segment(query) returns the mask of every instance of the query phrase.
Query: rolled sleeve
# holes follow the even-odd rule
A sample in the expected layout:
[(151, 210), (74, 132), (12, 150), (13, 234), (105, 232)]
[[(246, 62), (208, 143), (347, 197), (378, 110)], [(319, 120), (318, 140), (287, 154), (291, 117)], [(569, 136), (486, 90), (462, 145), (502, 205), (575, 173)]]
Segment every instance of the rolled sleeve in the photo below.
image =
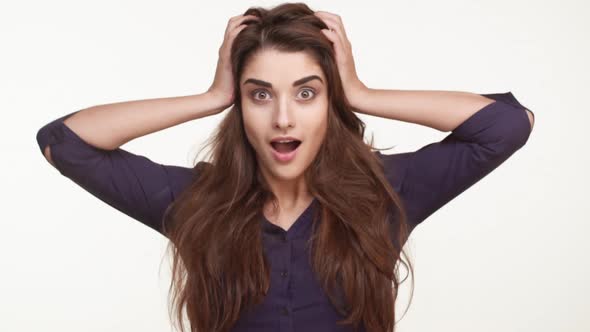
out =
[(483, 178), (503, 163), (526, 143), (531, 133), (531, 127), (525, 107), (518, 102), (511, 92), (506, 93), (481, 94), (495, 100), (479, 110), (459, 125), (448, 135), (440, 141), (428, 144), (415, 151), (388, 155), (378, 153), (383, 161), (387, 177), (394, 189), (398, 191), (406, 209), (411, 230), (443, 206)]
[(61, 117), (43, 126), (38, 132), (36, 138), (42, 154), (47, 146), (50, 146), (51, 158), (57, 170), (64, 176), (70, 179), (86, 191), (111, 206), (157, 231), (162, 233), (162, 219), (165, 211), (179, 193), (194, 179), (195, 173), (194, 168), (190, 168), (172, 165), (164, 165), (153, 161), (144, 156), (135, 154), (120, 148), (112, 150), (106, 150), (95, 147), (87, 143), (62, 121), (78, 111)]

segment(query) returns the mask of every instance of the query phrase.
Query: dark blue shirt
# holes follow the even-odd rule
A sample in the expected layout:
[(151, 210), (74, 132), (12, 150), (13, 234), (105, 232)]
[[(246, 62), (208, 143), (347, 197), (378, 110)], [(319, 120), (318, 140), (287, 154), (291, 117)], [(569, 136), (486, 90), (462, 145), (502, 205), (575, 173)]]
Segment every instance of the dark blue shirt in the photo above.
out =
[[(531, 127), (525, 107), (510, 93), (481, 94), (494, 100), (467, 119), (442, 140), (428, 144), (413, 152), (390, 154), (375, 152), (383, 162), (386, 176), (392, 187), (400, 196), (406, 208), (411, 230), (444, 205), (491, 172), (525, 144), (531, 132)], [(164, 211), (196, 176), (192, 168), (161, 164), (123, 149), (105, 150), (94, 147), (83, 140), (62, 121), (78, 111), (60, 117), (44, 126), (38, 132), (36, 138), (42, 154), (46, 146), (51, 146), (51, 157), (58, 171), (88, 192), (117, 210), (163, 234), (161, 224)], [(261, 225), (264, 250), (271, 267), (271, 287), (264, 301), (251, 312), (245, 312), (232, 331), (286, 332), (291, 331), (353, 331), (350, 327), (337, 325), (336, 321), (343, 319), (333, 307), (314, 276), (308, 260), (305, 243), (311, 234), (311, 216), (319, 204), (315, 198), (287, 231), (262, 217)]]

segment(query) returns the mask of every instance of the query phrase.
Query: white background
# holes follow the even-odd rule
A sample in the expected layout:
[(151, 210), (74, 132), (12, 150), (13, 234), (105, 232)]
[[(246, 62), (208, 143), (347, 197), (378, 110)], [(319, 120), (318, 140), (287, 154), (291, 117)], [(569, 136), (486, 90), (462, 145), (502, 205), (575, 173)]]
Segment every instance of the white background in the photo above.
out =
[[(536, 115), (535, 127), (526, 145), (496, 170), (416, 227), (409, 244), (416, 271), (415, 291), (411, 307), (399, 324), (399, 331), (588, 331), (590, 327), (590, 281), (588, 197), (589, 163), (586, 130), (590, 119), (585, 100), (589, 88), (588, 5), (582, 1), (428, 1), (307, 2), (312, 9), (340, 14), (352, 45), (358, 76), (368, 87), (390, 89), (457, 90), (484, 93), (510, 92)], [(12, 2), (0, 10), (2, 112), (4, 120), (0, 136), (3, 215), (1, 219), (0, 331), (171, 331), (167, 310), (169, 260), (164, 257), (167, 242), (163, 236), (94, 198), (49, 165), (43, 157), (35, 139), (37, 130), (53, 119), (82, 108), (104, 103), (202, 93), (210, 86), (227, 20), (253, 5), (272, 6), (280, 2), (196, 1), (93, 1), (40, 1)], [(197, 149), (223, 117), (226, 112), (135, 139), (122, 147), (161, 163), (189, 166)], [(411, 151), (448, 135), (428, 127), (360, 114), (379, 147), (398, 145), (392, 152)], [(398, 319), (407, 306), (407, 296), (398, 302)]]

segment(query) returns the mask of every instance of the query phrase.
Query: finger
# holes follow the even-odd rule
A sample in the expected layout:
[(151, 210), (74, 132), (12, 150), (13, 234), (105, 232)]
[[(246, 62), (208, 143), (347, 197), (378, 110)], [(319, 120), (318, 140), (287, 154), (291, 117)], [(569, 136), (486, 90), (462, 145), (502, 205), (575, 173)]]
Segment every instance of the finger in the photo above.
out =
[(228, 35), (227, 42), (225, 43), (226, 47), (226, 51), (229, 52), (234, 40), (241, 31), (248, 27), (248, 24), (241, 24), (231, 31)]
[(320, 30), (324, 33), (324, 34), (333, 44), (333, 46), (336, 52), (336, 54), (340, 54), (344, 55), (343, 51), (344, 51), (341, 44), (340, 38), (336, 32), (331, 30), (325, 29)]
[(241, 16), (232, 17), (230, 20), (226, 29), (225, 35), (227, 36), (231, 33), (245, 21), (249, 19), (254, 19), (260, 21), (260, 17), (253, 15), (239, 15)]
[(333, 22), (328, 19), (325, 19), (324, 22), (328, 27), (329, 28), (328, 32), (336, 36), (338, 44), (342, 46), (347, 46), (347, 40), (342, 35), (339, 30), (339, 28), (336, 23)]
[(249, 15), (238, 15), (230, 18), (229, 22), (239, 21), (245, 18), (259, 18), (258, 16), (251, 14), (247, 14)]
[(332, 22), (332, 29), (336, 30), (339, 34), (340, 35), (342, 40), (348, 42), (348, 38), (345, 31), (343, 22), (340, 16), (338, 15), (327, 12), (321, 12), (315, 12), (320, 15), (316, 15), (322, 19), (322, 20)]
[(230, 36), (232, 39), (236, 37), (239, 32), (240, 32), (245, 28), (249, 26), (246, 24), (241, 24), (233, 30), (231, 31)]
[(260, 18), (258, 16), (252, 15), (243, 15), (245, 16), (240, 16), (238, 17), (234, 20), (230, 22), (229, 25), (232, 29), (236, 27), (242, 23), (247, 20), (258, 20), (259, 22)]
[(343, 26), (338, 22), (334, 19), (329, 17), (321, 17), (322, 21), (332, 30), (338, 34), (340, 40), (343, 45), (344, 46), (349, 47), (350, 43), (343, 30)]
[(228, 52), (230, 48), (233, 43), (233, 41), (240, 32), (247, 27), (248, 27), (248, 24), (242, 24), (227, 33), (225, 41), (220, 48), (220, 54)]

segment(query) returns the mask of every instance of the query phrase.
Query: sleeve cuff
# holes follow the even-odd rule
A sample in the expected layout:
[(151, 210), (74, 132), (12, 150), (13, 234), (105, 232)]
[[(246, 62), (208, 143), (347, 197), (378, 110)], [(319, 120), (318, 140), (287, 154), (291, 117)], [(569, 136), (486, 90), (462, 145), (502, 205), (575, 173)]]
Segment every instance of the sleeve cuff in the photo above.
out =
[(452, 131), (453, 135), (463, 140), (468, 141), (477, 142), (481, 144), (492, 144), (498, 142), (510, 142), (516, 144), (524, 144), (528, 138), (531, 130), (529, 120), (526, 112), (527, 108), (516, 99), (510, 91), (506, 93), (482, 94), (481, 95), (495, 100), (472, 115)]

